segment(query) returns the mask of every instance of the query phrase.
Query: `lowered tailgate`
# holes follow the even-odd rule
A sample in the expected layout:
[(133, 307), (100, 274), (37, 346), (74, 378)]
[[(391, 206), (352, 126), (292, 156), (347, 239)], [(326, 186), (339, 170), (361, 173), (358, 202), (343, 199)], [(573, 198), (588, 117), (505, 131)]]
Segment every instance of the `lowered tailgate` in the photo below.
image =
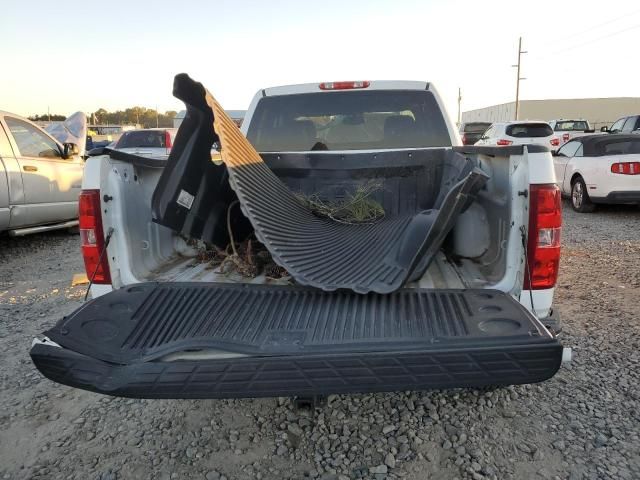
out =
[(46, 377), (63, 384), (107, 394), (143, 398), (226, 398), (301, 395), (517, 384), (539, 382), (554, 376), (561, 364), (562, 346), (533, 316), (508, 294), (492, 290), (449, 290), (403, 289), (387, 295), (374, 294), (360, 295), (348, 291), (326, 292), (306, 287), (199, 283), (148, 283), (127, 287), (94, 299), (44, 333), (48, 340), (32, 346), (31, 357), (38, 368)]

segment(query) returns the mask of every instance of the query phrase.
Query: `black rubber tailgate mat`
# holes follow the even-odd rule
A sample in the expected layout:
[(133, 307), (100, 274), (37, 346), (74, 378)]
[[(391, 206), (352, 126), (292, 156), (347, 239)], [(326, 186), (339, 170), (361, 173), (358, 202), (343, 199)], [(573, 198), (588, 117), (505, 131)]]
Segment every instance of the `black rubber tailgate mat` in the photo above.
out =
[[(243, 214), (250, 220), (257, 237), (267, 248), (276, 262), (287, 270), (298, 283), (326, 290), (349, 289), (359, 293), (390, 293), (422, 275), (454, 224), (457, 217), (473, 200), (489, 177), (463, 155), (449, 149), (442, 165), (434, 203), (429, 208), (386, 217), (372, 224), (347, 224), (313, 214), (267, 165), (212, 96), (203, 86), (182, 74), (175, 78), (174, 95), (186, 103), (187, 116), (178, 133), (166, 167), (154, 192), (152, 204), (155, 221), (188, 235), (214, 242), (223, 238), (225, 212), (231, 198), (224, 187), (228, 181), (239, 199)], [(210, 149), (212, 142), (218, 142), (224, 164), (216, 166), (211, 162)], [(355, 163), (354, 168), (362, 168), (361, 163)], [(349, 157), (348, 163), (357, 161)]]
[(288, 355), (304, 352), (328, 353), (354, 349), (361, 352), (388, 350), (390, 345), (404, 350), (421, 349), (431, 344), (464, 345), (478, 343), (485, 347), (521, 339), (528, 343), (547, 338), (546, 330), (513, 298), (502, 292), (490, 290), (441, 290), (407, 289), (384, 295), (377, 294), (361, 295), (346, 291), (329, 293), (307, 287), (197, 283), (147, 283), (120, 289), (89, 302), (44, 334), (52, 340), (69, 349), (101, 360), (123, 364), (135, 361), (148, 361), (170, 353), (199, 349), (212, 349), (252, 355)]
[[(201, 284), (141, 284), (107, 294), (89, 302), (44, 334), (59, 345), (37, 342), (29, 352), (36, 366), (46, 377), (63, 384), (112, 395), (146, 398), (224, 398), (328, 394), (533, 383), (545, 380), (556, 374), (562, 359), (562, 346), (517, 301), (502, 292), (486, 290), (400, 290), (390, 295), (361, 295), (350, 292), (329, 293), (303, 287), (252, 286)], [(180, 359), (165, 356), (182, 352)]]
[(432, 349), (417, 351), (353, 352), (263, 357), (227, 358), (165, 362), (145, 362), (121, 366), (97, 360), (89, 356), (45, 344), (35, 344), (30, 353), (34, 362), (44, 376), (62, 384), (104, 394), (137, 398), (232, 398), (318, 395), (455, 388), (477, 388), (493, 386), (534, 383), (549, 379), (559, 370), (563, 349), (556, 339), (529, 345), (515, 343), (491, 347)]

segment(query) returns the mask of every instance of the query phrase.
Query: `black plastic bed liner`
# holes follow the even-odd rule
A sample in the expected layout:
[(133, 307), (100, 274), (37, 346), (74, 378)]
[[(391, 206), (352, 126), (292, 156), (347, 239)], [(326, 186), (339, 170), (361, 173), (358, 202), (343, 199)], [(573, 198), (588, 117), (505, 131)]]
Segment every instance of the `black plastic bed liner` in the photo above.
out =
[[(450, 148), (416, 150), (412, 152), (382, 152), (360, 154), (328, 153), (307, 155), (285, 154), (266, 155), (266, 161), (255, 150), (203, 85), (182, 74), (175, 77), (174, 95), (185, 102), (187, 114), (178, 132), (166, 166), (153, 193), (152, 208), (154, 221), (189, 237), (226, 247), (227, 213), (237, 196), (243, 214), (249, 219), (257, 238), (269, 251), (275, 262), (284, 268), (298, 283), (328, 291), (347, 289), (360, 293), (389, 293), (422, 276), (454, 226), (458, 216), (466, 210), (490, 178), (475, 162)], [(342, 200), (369, 181), (382, 185), (379, 195), (385, 208), (385, 218), (368, 224), (343, 223), (315, 214), (301, 201), (299, 196), (319, 196), (329, 201)], [(218, 144), (224, 164), (216, 165), (211, 160), (211, 145)]]
[[(59, 383), (107, 394), (147, 398), (217, 398), (302, 395), (534, 383), (554, 376), (561, 363), (562, 348), (558, 341), (511, 296), (494, 290), (439, 290), (403, 289), (388, 295), (360, 295), (346, 291), (330, 293), (303, 287), (189, 283), (158, 284), (148, 283), (121, 289), (89, 302), (43, 334), (55, 343), (34, 344), (30, 355), (42, 374)], [(166, 356), (183, 353), (182, 360)]]

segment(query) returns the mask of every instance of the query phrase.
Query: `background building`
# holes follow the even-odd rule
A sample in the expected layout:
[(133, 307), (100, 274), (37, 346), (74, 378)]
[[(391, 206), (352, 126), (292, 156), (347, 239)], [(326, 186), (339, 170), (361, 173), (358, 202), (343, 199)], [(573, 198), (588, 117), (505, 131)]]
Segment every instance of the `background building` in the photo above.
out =
[[(559, 99), (535, 100), (520, 100), (520, 106), (519, 119), (540, 120), (550, 121), (556, 119), (587, 119), (592, 126), (597, 129), (605, 125), (609, 126), (619, 118), (627, 115), (640, 114), (640, 97), (614, 97), (612, 98)], [(478, 121), (497, 122), (514, 120), (515, 114), (515, 101), (503, 104), (491, 106), (462, 113), (462, 122)]]

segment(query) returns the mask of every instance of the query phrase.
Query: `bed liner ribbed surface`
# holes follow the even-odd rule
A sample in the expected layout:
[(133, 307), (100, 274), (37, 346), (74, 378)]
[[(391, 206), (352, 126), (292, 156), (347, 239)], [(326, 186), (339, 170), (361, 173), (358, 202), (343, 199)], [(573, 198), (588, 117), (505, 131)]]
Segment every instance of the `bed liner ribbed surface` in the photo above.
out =
[(307, 287), (186, 282), (182, 283), (146, 283), (120, 289), (90, 301), (44, 334), (63, 347), (99, 360), (120, 364), (152, 360), (171, 353), (207, 349), (261, 356), (343, 352), (407, 351), (477, 345), (484, 348), (503, 343), (534, 343), (548, 340), (549, 335), (524, 307), (506, 293), (489, 290), (456, 290), (402, 289), (387, 295), (375, 294), (361, 295), (349, 291), (327, 292)]
[[(220, 223), (221, 198), (212, 198), (212, 185), (220, 184), (228, 176), (228, 181), (238, 198), (244, 215), (250, 220), (256, 236), (267, 248), (276, 262), (287, 270), (299, 284), (312, 286), (326, 291), (349, 289), (359, 293), (388, 293), (421, 276), (453, 227), (457, 217), (471, 202), (489, 177), (464, 156), (449, 149), (440, 165), (438, 190), (433, 204), (397, 215), (390, 215), (372, 224), (346, 224), (318, 216), (309, 210), (263, 160), (208, 91), (185, 75), (177, 75), (174, 86), (174, 95), (186, 102), (188, 120), (180, 128), (166, 168), (154, 193), (153, 202), (154, 219), (183, 233), (192, 207), (184, 205), (184, 191), (196, 206), (211, 204), (211, 210), (217, 212), (210, 221), (209, 230), (215, 229), (211, 222)], [(218, 141), (225, 166), (212, 166), (207, 148), (200, 144)], [(185, 182), (192, 184), (189, 191), (176, 175), (197, 176)], [(200, 179), (218, 175), (218, 181), (203, 183)], [(363, 166), (350, 158), (348, 164), (358, 169)], [(206, 224), (205, 214), (201, 214), (197, 223)], [(214, 126), (202, 124), (212, 120)]]

